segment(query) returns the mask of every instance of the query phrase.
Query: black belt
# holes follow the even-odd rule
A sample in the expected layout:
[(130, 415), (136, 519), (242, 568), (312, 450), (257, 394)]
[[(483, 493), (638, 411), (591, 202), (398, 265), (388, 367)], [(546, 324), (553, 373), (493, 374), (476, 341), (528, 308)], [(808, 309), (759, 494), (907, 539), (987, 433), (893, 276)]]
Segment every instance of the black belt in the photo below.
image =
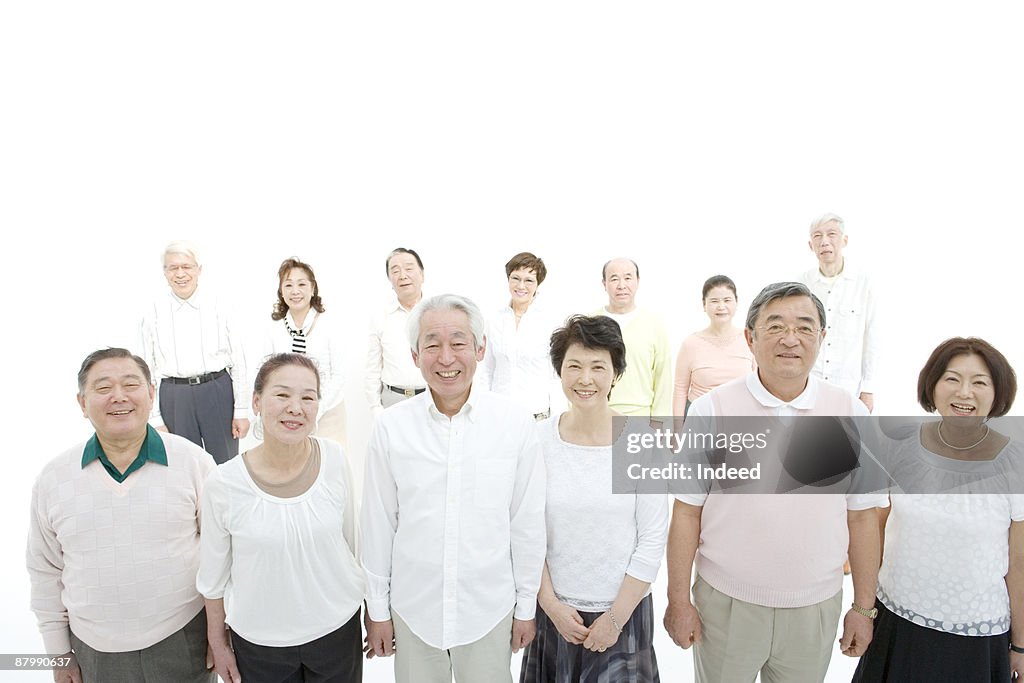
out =
[(382, 386), (395, 393), (410, 397), (417, 395), (425, 391), (425, 388), (410, 389), (384, 384)]
[(228, 374), (228, 370), (224, 369), (219, 371), (188, 377), (165, 377), (161, 380), (175, 384), (197, 385), (214, 380), (220, 377)]

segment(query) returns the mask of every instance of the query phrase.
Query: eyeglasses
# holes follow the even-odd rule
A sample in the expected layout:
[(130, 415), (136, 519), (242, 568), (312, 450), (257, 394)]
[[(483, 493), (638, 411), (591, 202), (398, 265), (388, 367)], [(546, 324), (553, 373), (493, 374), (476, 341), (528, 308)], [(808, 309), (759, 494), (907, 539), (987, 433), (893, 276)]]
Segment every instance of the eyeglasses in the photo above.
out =
[(763, 326), (758, 326), (757, 329), (761, 330), (767, 338), (779, 338), (791, 332), (798, 337), (805, 340), (814, 340), (822, 330), (812, 325), (804, 324), (793, 326), (784, 325), (780, 323)]

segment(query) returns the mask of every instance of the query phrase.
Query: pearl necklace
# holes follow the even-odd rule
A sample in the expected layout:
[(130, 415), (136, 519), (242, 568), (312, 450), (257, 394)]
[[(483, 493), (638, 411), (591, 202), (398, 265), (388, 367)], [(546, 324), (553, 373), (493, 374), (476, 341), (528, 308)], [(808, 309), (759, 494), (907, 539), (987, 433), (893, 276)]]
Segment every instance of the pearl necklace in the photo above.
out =
[(937, 431), (938, 437), (941, 443), (948, 448), (958, 451), (963, 451), (970, 450), (978, 446), (986, 439), (990, 432), (988, 425), (984, 425), (985, 429), (984, 435), (976, 442), (968, 446), (960, 447), (949, 444), (943, 437), (941, 432), (942, 422), (940, 421)]

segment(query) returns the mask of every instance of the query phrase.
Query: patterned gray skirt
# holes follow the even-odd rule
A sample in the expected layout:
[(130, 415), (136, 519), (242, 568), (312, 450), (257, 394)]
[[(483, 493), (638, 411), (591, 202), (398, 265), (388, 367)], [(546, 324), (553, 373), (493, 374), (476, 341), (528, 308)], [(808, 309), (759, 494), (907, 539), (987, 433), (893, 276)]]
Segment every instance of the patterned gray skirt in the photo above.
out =
[[(579, 645), (570, 644), (562, 637), (544, 611), (538, 607), (536, 614), (537, 630), (536, 637), (526, 649), (522, 661), (520, 683), (660, 683), (653, 643), (654, 618), (652, 597), (648, 594), (638, 605), (615, 644), (603, 653), (592, 652)], [(602, 613), (579, 612), (588, 628)]]

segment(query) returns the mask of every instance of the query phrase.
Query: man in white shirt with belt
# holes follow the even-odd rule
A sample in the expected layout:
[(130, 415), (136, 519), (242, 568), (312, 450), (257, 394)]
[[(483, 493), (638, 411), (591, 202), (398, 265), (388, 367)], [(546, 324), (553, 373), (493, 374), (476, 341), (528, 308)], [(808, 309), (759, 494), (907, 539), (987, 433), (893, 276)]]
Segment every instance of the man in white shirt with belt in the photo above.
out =
[(460, 683), (511, 681), (510, 656), (531, 641), (535, 631), (534, 616), (546, 546), (544, 513), (545, 481), (542, 456), (533, 421), (525, 409), (502, 396), (473, 387), (474, 371), (484, 356), (484, 320), (477, 306), (464, 297), (448, 294), (424, 300), (411, 314), (407, 341), (429, 390), (384, 412), (377, 419), (369, 442), (361, 524), (362, 558), (368, 581), (366, 634), (371, 656), (388, 656), (397, 651), (394, 674), (398, 683), (449, 683), (453, 674)]
[(371, 319), (367, 358), (366, 383), (366, 394), (372, 412), (375, 416), (388, 407), (425, 391), (423, 380), (408, 351), (407, 323), (411, 311), (422, 298), (422, 287), (424, 279), (424, 270), (421, 258), (415, 250), (399, 247), (391, 252), (386, 260), (386, 272), (397, 299)]
[(800, 279), (823, 302), (828, 321), (827, 336), (822, 346), (813, 370), (814, 375), (854, 393), (872, 412), (874, 407), (874, 384), (877, 378), (879, 353), (880, 349), (875, 299), (869, 274), (850, 265), (842, 253), (848, 242), (843, 219), (831, 212), (812, 221), (808, 246), (818, 259), (818, 267), (805, 272)]
[(177, 241), (166, 246), (163, 256), (163, 270), (170, 289), (145, 312), (141, 328), (141, 355), (151, 368), (158, 385), (158, 398), (151, 421), (156, 427), (184, 437), (202, 447), (213, 456), (217, 463), (223, 463), (238, 453), (238, 442), (248, 433), (248, 389), (242, 348), (239, 339), (233, 339), (226, 308), (207, 292), (198, 288), (202, 268), (196, 247), (189, 242)]

